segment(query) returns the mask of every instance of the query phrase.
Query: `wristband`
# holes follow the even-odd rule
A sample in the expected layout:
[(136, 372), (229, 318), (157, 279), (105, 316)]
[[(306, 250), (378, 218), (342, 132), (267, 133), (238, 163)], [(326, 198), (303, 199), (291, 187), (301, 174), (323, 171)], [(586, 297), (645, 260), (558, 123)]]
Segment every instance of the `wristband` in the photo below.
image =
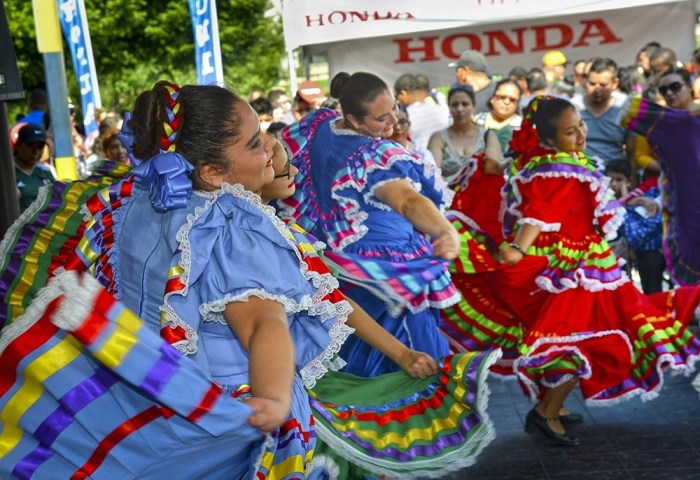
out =
[(527, 254), (523, 247), (518, 244), (519, 243), (511, 242), (508, 246), (516, 250), (524, 256), (528, 255)]

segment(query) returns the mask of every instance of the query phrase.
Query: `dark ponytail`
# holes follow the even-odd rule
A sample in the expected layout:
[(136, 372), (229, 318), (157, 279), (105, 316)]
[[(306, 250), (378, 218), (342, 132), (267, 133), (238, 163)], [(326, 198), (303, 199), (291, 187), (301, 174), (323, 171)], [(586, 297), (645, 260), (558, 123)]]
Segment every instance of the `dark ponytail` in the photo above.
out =
[(357, 72), (351, 75), (345, 72), (340, 72), (335, 76), (331, 82), (330, 95), (339, 100), (343, 114), (346, 115), (351, 114), (359, 119), (363, 118), (367, 115), (368, 109), (368, 105), (374, 101), (381, 93), (390, 91), (387, 85), (381, 78), (373, 74), (366, 72)]
[[(227, 88), (213, 85), (186, 85), (179, 89), (177, 100), (182, 110), (180, 123), (176, 125), (177, 131), (172, 140), (175, 150), (194, 166), (205, 165), (214, 165), (226, 171), (228, 165), (224, 159), (223, 150), (237, 141), (239, 135), (241, 107), (247, 108), (243, 99)], [(168, 121), (166, 111), (175, 109), (172, 105), (172, 95), (168, 89), (172, 84), (166, 81), (158, 81), (152, 89), (139, 94), (129, 124), (134, 134), (133, 153), (136, 157), (146, 160), (159, 153), (163, 145), (162, 138), (166, 133), (163, 127)]]

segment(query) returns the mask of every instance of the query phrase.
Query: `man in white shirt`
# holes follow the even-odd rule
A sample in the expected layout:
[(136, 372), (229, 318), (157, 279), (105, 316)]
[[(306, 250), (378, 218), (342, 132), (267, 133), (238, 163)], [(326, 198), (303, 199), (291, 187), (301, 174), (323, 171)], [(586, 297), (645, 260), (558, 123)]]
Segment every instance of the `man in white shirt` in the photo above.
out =
[(434, 132), (446, 129), (450, 123), (449, 110), (443, 105), (438, 105), (430, 96), (429, 88), (425, 88), (424, 82), (419, 82), (414, 74), (403, 74), (395, 81), (394, 88), (397, 101), (405, 106), (411, 123), (409, 134), (411, 141), (416, 145), (426, 149), (430, 137)]

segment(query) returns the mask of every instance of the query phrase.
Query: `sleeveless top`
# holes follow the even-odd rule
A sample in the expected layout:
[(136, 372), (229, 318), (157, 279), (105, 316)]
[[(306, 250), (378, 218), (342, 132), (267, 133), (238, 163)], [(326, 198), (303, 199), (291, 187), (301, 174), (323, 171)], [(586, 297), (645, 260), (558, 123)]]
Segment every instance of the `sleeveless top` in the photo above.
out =
[(458, 172), (468, 161), (473, 155), (480, 153), (486, 149), (486, 139), (485, 141), (486, 130), (482, 125), (478, 125), (479, 131), (477, 137), (477, 145), (473, 152), (469, 155), (463, 155), (459, 154), (453, 149), (448, 140), (448, 130), (446, 129), (440, 132), (441, 139), (443, 140), (443, 147), (442, 151), (443, 155), (443, 160), (441, 169), (444, 178), (447, 180)]

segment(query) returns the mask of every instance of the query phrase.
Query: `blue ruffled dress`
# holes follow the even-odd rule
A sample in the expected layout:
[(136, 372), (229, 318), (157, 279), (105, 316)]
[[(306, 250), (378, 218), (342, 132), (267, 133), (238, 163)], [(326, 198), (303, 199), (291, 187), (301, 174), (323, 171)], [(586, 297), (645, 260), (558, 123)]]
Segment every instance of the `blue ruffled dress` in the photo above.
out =
[(297, 241), (284, 223), (275, 216), (274, 209), (263, 205), (258, 196), (246, 191), (239, 185), (226, 185), (214, 192), (195, 191), (184, 208), (158, 212), (152, 207), (149, 188), (137, 181), (145, 164), (134, 169), (135, 177), (110, 187), (101, 205), (91, 205), (93, 218), (78, 249), (85, 265), (94, 265), (97, 276), (124, 305), (144, 320), (148, 327), (194, 361), (205, 374), (223, 388), (224, 394), (249, 395), (248, 355), (224, 319), (223, 312), (228, 303), (247, 300), (251, 296), (278, 301), (285, 307), (295, 348), (297, 375), (294, 381), (291, 419), (275, 435), (274, 441), (268, 441), (260, 470), (262, 476), (308, 472), (307, 459), (312, 457), (315, 443), (314, 424), (306, 390), (330, 369), (337, 369), (343, 366), (337, 355), (341, 345), (353, 330), (344, 324), (352, 307), (336, 292), (338, 282), (330, 273), (322, 275), (308, 269)]
[[(283, 130), (282, 137), (289, 147), (299, 173), (295, 176), (296, 192), (292, 197), (279, 202), (280, 216), (293, 220), (329, 246), (324, 257), (336, 271), (341, 282), (341, 290), (360, 305), (367, 313), (404, 344), (438, 358), (449, 353), (448, 343), (438, 330), (439, 308), (454, 304), (459, 297), (447, 271), (448, 262), (433, 256), (430, 242), (404, 217), (393, 210), (374, 195), (375, 189), (389, 182), (404, 179), (441, 209), (450, 203), (453, 195), (437, 173), (435, 166), (390, 140), (372, 138), (337, 127), (338, 112), (327, 109), (321, 109)], [(352, 337), (344, 346), (340, 354), (348, 364), (345, 371), (367, 377), (398, 370), (397, 366), (389, 359), (358, 338)]]

